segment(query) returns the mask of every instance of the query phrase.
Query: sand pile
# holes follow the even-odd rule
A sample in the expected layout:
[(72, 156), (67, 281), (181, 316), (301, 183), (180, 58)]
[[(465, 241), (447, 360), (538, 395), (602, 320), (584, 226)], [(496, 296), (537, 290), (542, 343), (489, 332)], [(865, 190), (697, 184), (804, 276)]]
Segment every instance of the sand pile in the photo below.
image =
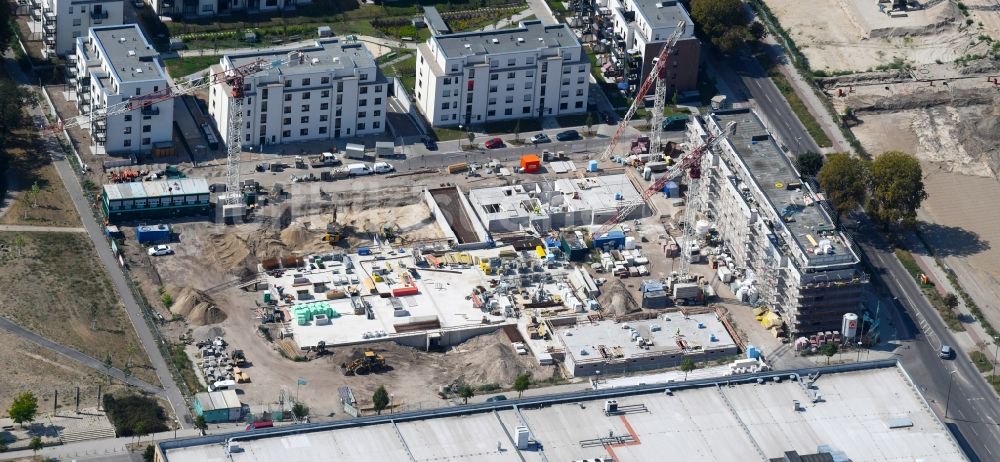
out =
[(256, 265), (260, 260), (282, 256), (288, 253), (287, 247), (276, 232), (266, 229), (258, 229), (245, 236), (229, 233), (219, 233), (211, 235), (212, 251), (220, 267), (239, 275), (248, 271), (256, 272)]
[(620, 279), (615, 279), (604, 286), (598, 300), (600, 304), (608, 315), (614, 317), (621, 316), (636, 312), (641, 311), (641, 307), (622, 282)]
[(296, 249), (300, 249), (313, 243), (319, 238), (308, 230), (304, 224), (300, 223), (294, 223), (287, 228), (281, 231), (280, 236), (280, 240), (287, 248)]
[(191, 325), (198, 326), (221, 323), (227, 318), (226, 314), (220, 309), (216, 305), (213, 299), (205, 293), (189, 287), (178, 289), (176, 288), (168, 289), (174, 299), (174, 303), (169, 307), (172, 314), (183, 316)]
[(518, 355), (511, 345), (507, 336), (501, 331), (497, 331), (491, 334), (482, 335), (469, 340), (453, 348), (447, 355), (460, 355), (465, 364), (454, 378), (455, 382), (473, 385), (496, 384), (503, 386), (511, 386), (519, 374), (532, 373), (537, 377), (539, 369), (531, 355)]

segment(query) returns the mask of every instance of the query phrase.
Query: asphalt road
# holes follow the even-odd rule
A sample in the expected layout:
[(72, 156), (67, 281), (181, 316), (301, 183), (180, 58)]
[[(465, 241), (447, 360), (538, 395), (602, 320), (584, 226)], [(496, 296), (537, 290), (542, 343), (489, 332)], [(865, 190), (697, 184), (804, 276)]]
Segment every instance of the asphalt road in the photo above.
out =
[(781, 144), (785, 146), (790, 154), (797, 155), (807, 152), (821, 152), (819, 147), (808, 133), (780, 92), (757, 61), (751, 56), (746, 48), (732, 57), (723, 57), (706, 48), (706, 58), (711, 60), (725, 82), (738, 95), (731, 95), (736, 103), (752, 98), (756, 110), (764, 117), (769, 128), (774, 132)]
[(108, 374), (115, 378), (147, 392), (163, 396), (163, 392), (161, 388), (127, 375), (122, 371), (116, 368), (109, 368), (101, 361), (76, 350), (56, 343), (24, 328), (3, 317), (0, 317), (0, 329), (6, 330), (43, 348), (51, 350), (76, 361), (103, 374)]
[[(132, 293), (104, 236), (102, 227), (97, 222), (85, 197), (78, 178), (62, 152), (62, 149), (54, 136), (44, 137), (46, 147), (62, 183), (68, 192), (87, 232), (94, 245), (100, 261), (105, 268), (136, 332), (143, 347), (157, 373), (157, 377), (163, 386), (163, 393), (183, 429), (189, 428), (193, 420), (186, 403), (170, 372), (167, 364), (136, 300)], [(18, 67), (11, 51), (7, 51), (4, 55), (4, 64), (8, 73), (20, 86), (30, 88), (34, 91), (44, 91), (32, 84), (30, 79)], [(29, 107), (28, 111), (36, 126), (42, 126), (47, 124), (42, 104), (37, 107)]]
[(972, 363), (959, 351), (955, 359), (947, 360), (937, 357), (942, 344), (954, 346), (958, 344), (935, 310), (923, 295), (914, 280), (894, 255), (892, 246), (882, 240), (880, 235), (871, 225), (867, 217), (860, 216), (861, 225), (856, 238), (875, 269), (884, 289), (899, 302), (894, 305), (895, 319), (894, 323), (903, 346), (899, 351), (899, 360), (938, 414), (944, 418), (946, 424), (973, 461), (980, 460), (985, 461), (1000, 460), (1000, 401)]

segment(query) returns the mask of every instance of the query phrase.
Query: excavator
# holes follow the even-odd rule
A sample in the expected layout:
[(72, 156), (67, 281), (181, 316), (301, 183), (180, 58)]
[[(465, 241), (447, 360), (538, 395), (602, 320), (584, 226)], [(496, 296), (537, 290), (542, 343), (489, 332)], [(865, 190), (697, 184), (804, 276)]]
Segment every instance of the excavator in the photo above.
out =
[(326, 232), (322, 239), (323, 242), (327, 242), (331, 245), (335, 245), (340, 242), (344, 235), (344, 227), (337, 223), (337, 208), (334, 207), (332, 220), (326, 226)]
[(348, 363), (343, 363), (341, 367), (345, 375), (363, 375), (372, 372), (377, 372), (383, 370), (386, 366), (386, 362), (384, 357), (372, 351), (365, 351), (362, 356)]

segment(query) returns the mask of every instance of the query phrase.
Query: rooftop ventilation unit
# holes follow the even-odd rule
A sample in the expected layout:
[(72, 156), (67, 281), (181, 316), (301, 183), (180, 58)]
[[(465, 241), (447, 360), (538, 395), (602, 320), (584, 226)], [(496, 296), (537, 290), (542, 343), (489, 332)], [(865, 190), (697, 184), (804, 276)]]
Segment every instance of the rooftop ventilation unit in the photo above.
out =
[(525, 41), (525, 39), (521, 37), (518, 37), (517, 40), (518, 43), (524, 43)]
[(498, 44), (499, 42), (500, 41), (496, 38), (491, 39), (491, 41), (493, 44)]
[(132, 57), (136, 55), (136, 54), (135, 50), (128, 50), (127, 55), (130, 57)]

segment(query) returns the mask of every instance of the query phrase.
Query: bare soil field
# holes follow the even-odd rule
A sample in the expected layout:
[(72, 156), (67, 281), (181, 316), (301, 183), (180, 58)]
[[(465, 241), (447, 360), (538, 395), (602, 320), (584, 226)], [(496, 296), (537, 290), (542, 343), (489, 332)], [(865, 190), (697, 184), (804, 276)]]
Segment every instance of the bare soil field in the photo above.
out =
[(51, 412), (53, 408), (53, 392), (58, 389), (60, 404), (59, 409), (75, 409), (75, 387), (79, 386), (81, 395), (81, 408), (96, 406), (98, 385), (103, 383), (102, 392), (110, 390), (105, 376), (51, 351), (40, 348), (36, 345), (6, 331), (0, 330), (0, 343), (4, 349), (4, 354), (0, 356), (0, 368), (4, 371), (4, 380), (0, 380), (0, 412), (4, 415), (17, 394), (26, 391), (34, 393), (39, 399), (39, 410), (43, 413)]
[(909, 11), (906, 17), (893, 18), (879, 11), (879, 3), (869, 0), (828, 0), (817, 2), (805, 2), (793, 0), (765, 0), (768, 6), (808, 59), (813, 70), (838, 71), (861, 71), (890, 63), (897, 57), (913, 64), (925, 64), (937, 61), (950, 62), (963, 55), (985, 52), (990, 45), (973, 40), (980, 32), (1000, 37), (1000, 28), (992, 29), (993, 23), (1000, 24), (1000, 11), (975, 11), (972, 18), (986, 18), (983, 28), (966, 26), (961, 11), (951, 2), (940, 2), (925, 10)]
[(91, 243), (85, 235), (72, 233), (0, 233), (0, 298), (5, 302), (0, 305), (0, 313), (20, 325), (56, 342), (76, 349), (95, 358), (103, 359), (110, 354), (115, 367), (122, 368), (131, 359), (133, 375), (150, 383), (158, 384), (155, 372), (151, 368), (129, 320), (106, 274), (100, 265)]
[[(35, 134), (27, 130), (16, 130), (7, 149), (13, 178), (17, 182), (10, 187), (14, 200), (9, 204), (1, 204), (7, 210), (0, 219), (0, 224), (7, 224), (73, 227), (80, 225), (80, 219), (48, 156), (39, 154)], [(31, 192), (34, 184), (38, 185), (39, 191), (36, 195)]]

